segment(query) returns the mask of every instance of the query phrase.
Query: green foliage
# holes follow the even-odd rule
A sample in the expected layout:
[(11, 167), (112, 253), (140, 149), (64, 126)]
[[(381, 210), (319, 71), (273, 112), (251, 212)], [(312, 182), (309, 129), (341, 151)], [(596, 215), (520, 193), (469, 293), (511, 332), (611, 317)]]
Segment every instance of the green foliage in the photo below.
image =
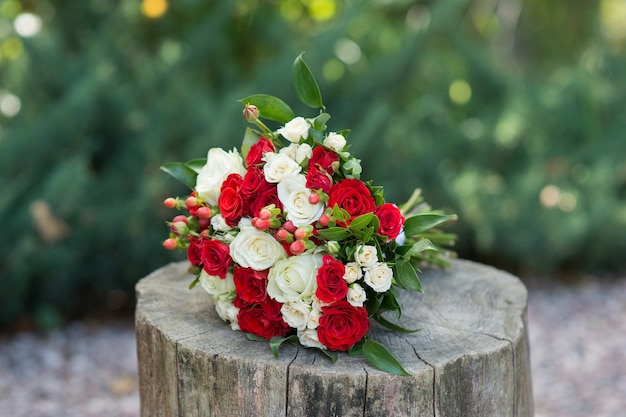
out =
[[(164, 198), (186, 192), (158, 169), (165, 161), (191, 159), (216, 146), (231, 148), (241, 143), (241, 98), (253, 92), (273, 94), (297, 104), (290, 80), (293, 57), (306, 50), (307, 64), (324, 75), (317, 78), (335, 125), (353, 127), (349, 138), (355, 171), (385, 187), (387, 201), (405, 201), (415, 187), (421, 187), (427, 202), (459, 214), (457, 249), (461, 256), (479, 258), (511, 268), (551, 271), (564, 267), (599, 270), (623, 268), (626, 184), (626, 144), (624, 32), (596, 2), (522, 0), (511, 10), (471, 0), (446, 1), (324, 2), (326, 9), (300, 0), (258, 2), (170, 1), (165, 15), (153, 20), (141, 15), (140, 2), (91, 1), (27, 2), (1, 0), (0, 9), (0, 163), (0, 214), (4, 220), (0, 243), (0, 327), (19, 319), (34, 320), (43, 326), (95, 309), (114, 311), (132, 303), (136, 280), (173, 259), (183, 259), (160, 248), (168, 211), (158, 205)], [(42, 16), (42, 32), (32, 37), (22, 37), (11, 27), (21, 10)], [(19, 113), (7, 116), (8, 93), (20, 99)], [(316, 118), (316, 110), (305, 107), (294, 112)]]

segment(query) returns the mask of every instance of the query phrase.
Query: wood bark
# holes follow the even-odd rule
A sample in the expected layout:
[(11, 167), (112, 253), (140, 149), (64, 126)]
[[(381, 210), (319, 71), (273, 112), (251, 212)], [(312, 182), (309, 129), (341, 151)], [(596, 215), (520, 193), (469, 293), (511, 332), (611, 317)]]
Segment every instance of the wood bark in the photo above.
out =
[(400, 334), (375, 327), (371, 331), (373, 339), (385, 345), (411, 373), (410, 377), (395, 376), (372, 368), (361, 358), (341, 354), (335, 365), (318, 351), (290, 345), (281, 346), (279, 359), (273, 356), (267, 344), (247, 340), (243, 333), (234, 331), (216, 315), (211, 297), (198, 287), (190, 291), (187, 286), (191, 279), (185, 272), (187, 263), (170, 264), (152, 273), (137, 284), (136, 324), (141, 406), (141, 415), (145, 417), (171, 416), (190, 417), (196, 416), (243, 417), (364, 416), (503, 417), (529, 417), (533, 415), (533, 406), (526, 318), (527, 292), (520, 280), (505, 272), (469, 261), (455, 260), (447, 270), (427, 270), (421, 277), (426, 293), (403, 292), (399, 297), (404, 310), (399, 322), (406, 327), (422, 329), (414, 334)]

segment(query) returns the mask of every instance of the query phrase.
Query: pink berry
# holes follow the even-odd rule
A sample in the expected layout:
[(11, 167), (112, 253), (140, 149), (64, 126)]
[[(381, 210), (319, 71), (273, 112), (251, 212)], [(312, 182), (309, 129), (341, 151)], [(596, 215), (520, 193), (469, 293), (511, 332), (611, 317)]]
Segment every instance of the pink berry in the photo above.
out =
[(324, 227), (328, 225), (330, 221), (330, 217), (324, 214), (323, 215), (322, 214), (318, 220), (319, 224)]
[(207, 206), (203, 206), (198, 208), (196, 212), (196, 216), (200, 219), (210, 219), (212, 215), (211, 209)]
[(189, 196), (185, 201), (186, 206), (189, 208), (193, 208), (197, 206), (197, 199), (193, 196)]
[(198, 220), (198, 224), (200, 228), (201, 229), (207, 229), (210, 225), (210, 218), (201, 218)]
[(294, 233), (294, 237), (298, 240), (304, 239), (305, 238), (307, 234), (306, 231), (301, 228), (297, 228)]
[(288, 237), (289, 234), (285, 229), (281, 228), (276, 232), (274, 236), (277, 241), (285, 241)]
[(176, 206), (176, 201), (174, 198), (170, 197), (163, 201), (163, 204), (168, 208), (175, 208)]
[(259, 217), (263, 220), (269, 220), (271, 217), (271, 213), (269, 210), (265, 209), (261, 209), (259, 213)]
[(300, 240), (297, 240), (292, 243), (291, 244), (289, 248), (291, 252), (295, 255), (299, 255), (305, 251), (305, 247), (304, 243)]
[(179, 215), (175, 217), (174, 218), (171, 223), (182, 222), (186, 224), (188, 223), (188, 219), (186, 216), (182, 215)]
[(262, 219), (258, 218), (254, 225), (257, 229), (262, 231), (267, 230), (270, 226), (270, 221), (266, 219)]
[(285, 222), (283, 226), (285, 230), (286, 230), (291, 233), (294, 233), (296, 229), (296, 226), (290, 220), (286, 222)]
[(173, 238), (167, 238), (163, 243), (164, 248), (165, 248), (168, 250), (172, 250), (176, 248), (177, 246), (177, 241)]
[(308, 200), (309, 198), (309, 203), (313, 205), (318, 204), (320, 200), (320, 196), (318, 194), (314, 193), (315, 194), (310, 194)]

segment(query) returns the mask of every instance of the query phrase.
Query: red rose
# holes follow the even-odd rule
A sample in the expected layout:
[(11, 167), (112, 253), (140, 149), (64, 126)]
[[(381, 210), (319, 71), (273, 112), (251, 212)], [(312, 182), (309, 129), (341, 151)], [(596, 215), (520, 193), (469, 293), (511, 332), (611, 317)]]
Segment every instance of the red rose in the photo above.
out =
[(256, 271), (250, 268), (235, 266), (233, 274), (237, 296), (241, 298), (248, 303), (252, 304), (263, 302), (267, 297), (268, 270), (262, 271)]
[(263, 164), (264, 162), (262, 159), (264, 153), (269, 152), (275, 152), (275, 148), (271, 141), (266, 138), (262, 137), (253, 145), (252, 145), (246, 157), (246, 165), (248, 168), (257, 165)]
[[(376, 209), (375, 202), (370, 191), (364, 183), (357, 179), (344, 179), (332, 186), (329, 194), (328, 207), (334, 208), (335, 204), (349, 213), (352, 219), (364, 214), (372, 212)], [(346, 226), (342, 222), (338, 222), (339, 225)], [(350, 224), (351, 220), (346, 223)]]
[(354, 307), (344, 300), (340, 300), (322, 308), (322, 315), (319, 320), (319, 326), (317, 330), (319, 341), (330, 350), (346, 351), (350, 349), (354, 344), (362, 339), (369, 329), (369, 323), (367, 311), (364, 307)]
[(193, 265), (198, 265), (202, 264), (202, 245), (203, 247), (202, 239), (196, 238), (190, 239), (190, 243), (187, 249), (187, 253), (188, 261)]
[(231, 173), (222, 184), (219, 198), (218, 199), (218, 206), (221, 214), (228, 225), (232, 227), (237, 225), (243, 213), (244, 204), (241, 192), (242, 176), (236, 173)]
[(396, 205), (390, 203), (386, 203), (376, 208), (375, 213), (379, 221), (380, 226), (377, 232), (380, 235), (388, 237), (390, 239), (395, 239), (401, 232), (405, 219)]
[(317, 276), (317, 281), (318, 287), (316, 291), (316, 295), (322, 302), (329, 303), (342, 299), (345, 297), (348, 291), (348, 286), (346, 282), (343, 278), (345, 274), (345, 267), (343, 263), (328, 255), (323, 255), (323, 265), (318, 269)]
[(230, 256), (229, 247), (225, 244), (217, 240), (209, 239), (205, 239), (202, 246), (201, 257), (204, 270), (211, 276), (218, 276), (223, 279), (225, 279), (229, 267), (232, 262), (232, 258)]
[(316, 190), (321, 189), (325, 193), (329, 193), (332, 183), (332, 179), (330, 175), (324, 171), (320, 170), (315, 167), (310, 167), (306, 177), (306, 187), (312, 190)]
[(234, 304), (243, 306), (239, 311), (237, 319), (240, 327), (242, 331), (251, 333), (269, 340), (272, 336), (286, 336), (291, 330), (288, 324), (284, 322), (281, 312), (281, 308), (282, 304), (272, 299), (268, 298), (263, 304), (255, 304), (247, 306), (243, 303), (238, 302)]
[(249, 168), (243, 179), (241, 186), (241, 192), (244, 204), (243, 215), (251, 217), (257, 216), (260, 209), (270, 204), (275, 204), (279, 207), (278, 201), (277, 190), (275, 185), (267, 182), (262, 169), (258, 167), (254, 166)]
[(309, 161), (309, 169), (314, 168), (320, 169), (332, 174), (338, 165), (339, 160), (339, 156), (333, 151), (325, 148), (321, 146), (318, 146), (313, 149), (312, 156)]

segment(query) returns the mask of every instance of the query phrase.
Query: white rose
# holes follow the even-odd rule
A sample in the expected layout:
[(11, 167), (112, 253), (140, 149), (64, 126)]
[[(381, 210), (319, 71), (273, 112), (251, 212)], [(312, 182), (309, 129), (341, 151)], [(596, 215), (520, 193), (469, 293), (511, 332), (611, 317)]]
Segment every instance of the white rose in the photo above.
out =
[(402, 230), (399, 235), (395, 238), (396, 243), (400, 246), (404, 245), (404, 244), (406, 240), (406, 236), (404, 230)]
[(316, 329), (319, 325), (319, 321), (322, 315), (322, 310), (319, 308), (314, 308), (310, 311), (309, 315), (308, 320), (306, 327), (310, 329)]
[(299, 143), (302, 138), (306, 138), (308, 135), (309, 125), (307, 121), (302, 117), (297, 117), (285, 124), (286, 125), (282, 128), (276, 131), (291, 142), (295, 143)]
[(300, 164), (306, 159), (310, 159), (312, 156), (312, 147), (306, 143), (300, 144), (293, 143), (279, 150), (279, 154), (284, 154), (297, 163)]
[(218, 213), (218, 214), (213, 215), (210, 220), (211, 225), (215, 231), (225, 232), (228, 231), (232, 229), (226, 222), (222, 215)]
[(289, 303), (284, 303), (281, 308), (281, 311), (283, 319), (290, 327), (295, 328), (299, 330), (304, 330), (307, 326), (309, 320), (309, 316), (311, 308), (309, 304), (305, 303), (301, 300), (297, 300)]
[(282, 303), (293, 302), (297, 300), (310, 301), (317, 288), (317, 283), (316, 278), (318, 269), (322, 264), (322, 254), (305, 254), (291, 257), (278, 261), (274, 267), (270, 269), (268, 277), (267, 293), (272, 298)]
[(239, 308), (235, 307), (232, 301), (231, 302), (218, 299), (215, 305), (216, 311), (218, 315), (222, 320), (230, 322), (231, 330), (240, 330), (237, 318), (239, 312)]
[(298, 330), (297, 334), (300, 344), (307, 347), (314, 347), (322, 349), (327, 349), (319, 340), (317, 330), (313, 329), (307, 329), (305, 330)]
[(285, 177), (277, 186), (277, 191), (278, 197), (283, 205), (283, 211), (286, 212), (286, 218), (292, 221), (296, 227), (308, 225), (318, 220), (324, 212), (325, 204), (320, 201), (316, 204), (309, 203), (309, 196), (313, 193), (306, 186), (306, 177), (302, 174)]
[(232, 173), (237, 173), (244, 176), (246, 172), (241, 156), (236, 149), (227, 152), (220, 148), (213, 148), (208, 151), (207, 158), (207, 162), (202, 168), (198, 174), (196, 181), (196, 189), (198, 196), (212, 206), (216, 206), (220, 194), (221, 186), (226, 177)]
[(366, 293), (363, 287), (356, 283), (350, 285), (346, 296), (348, 303), (356, 307), (362, 307), (367, 298), (366, 297)]
[(279, 260), (288, 257), (282, 245), (269, 234), (240, 222), (241, 231), (239, 233), (230, 244), (230, 254), (234, 262), (244, 267), (248, 267), (258, 271), (262, 271), (271, 267)]
[(362, 277), (362, 270), (360, 266), (355, 262), (348, 262), (345, 266), (345, 272), (343, 278), (348, 284), (352, 284), (354, 282), (358, 280)]
[(332, 132), (324, 139), (323, 144), (324, 146), (331, 149), (336, 152), (341, 152), (346, 144), (346, 139), (342, 135)]
[(266, 162), (263, 168), (266, 181), (270, 183), (278, 183), (282, 181), (284, 177), (297, 174), (302, 170), (301, 166), (285, 154), (267, 153), (265, 158)]
[(365, 269), (364, 278), (364, 282), (371, 288), (375, 291), (379, 293), (386, 292), (391, 287), (393, 276), (393, 272), (391, 268), (385, 263), (377, 263), (372, 266)]
[(369, 267), (375, 264), (378, 260), (377, 255), (377, 251), (376, 247), (369, 245), (359, 245), (356, 250), (354, 255), (356, 263), (363, 267)]
[(225, 279), (215, 276), (209, 275), (206, 271), (202, 270), (200, 276), (200, 283), (203, 289), (217, 300), (232, 301), (235, 295), (235, 288), (233, 276), (230, 272), (227, 274)]

